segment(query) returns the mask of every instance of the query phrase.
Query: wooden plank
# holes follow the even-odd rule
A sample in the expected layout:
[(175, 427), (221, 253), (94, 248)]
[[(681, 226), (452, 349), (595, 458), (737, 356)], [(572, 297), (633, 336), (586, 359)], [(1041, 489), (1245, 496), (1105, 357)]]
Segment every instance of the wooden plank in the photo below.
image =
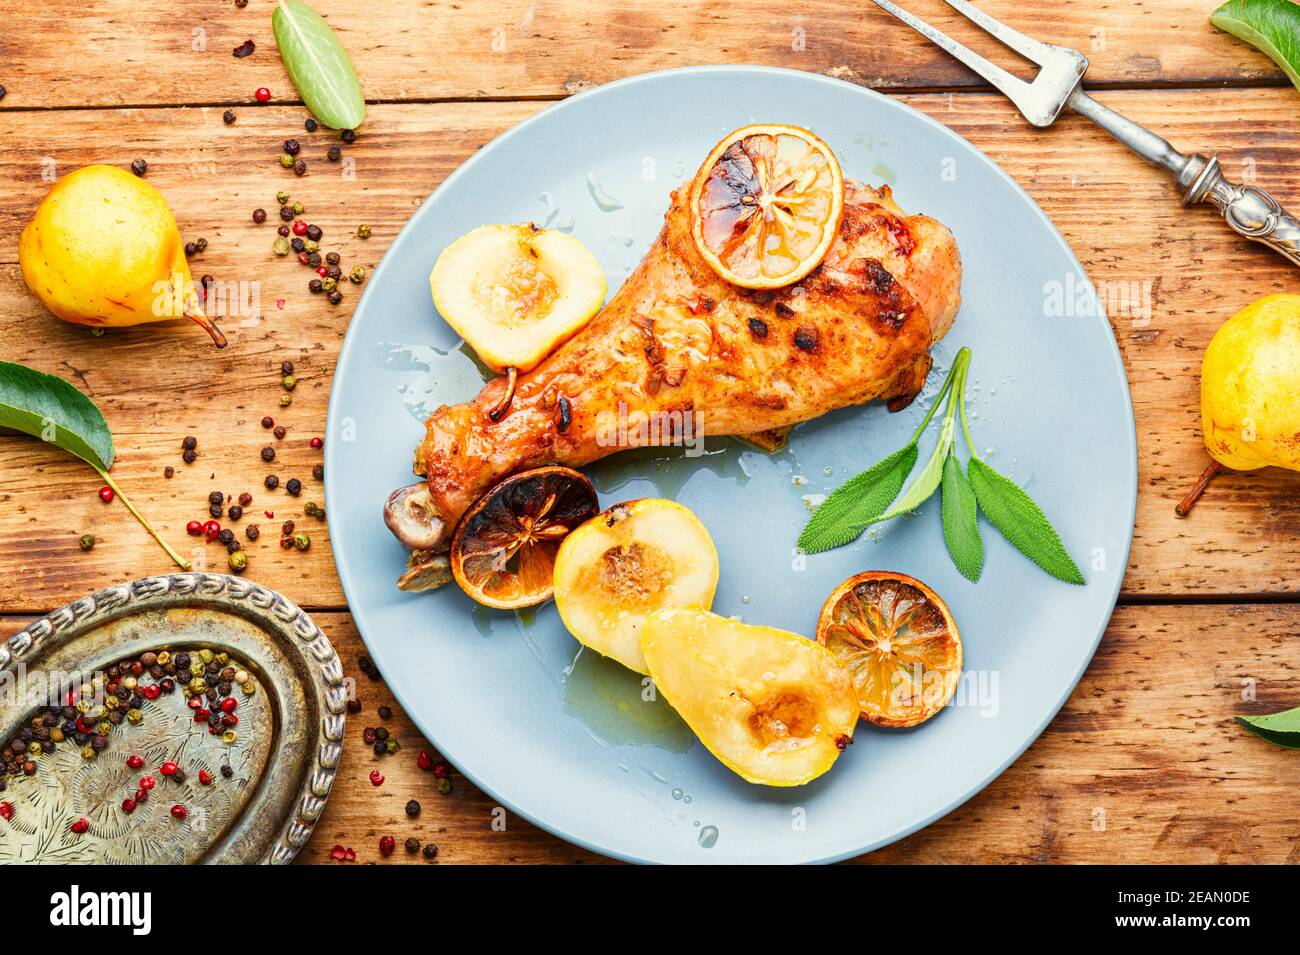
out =
[[(652, 0), (586, 0), (558, 3), (512, 0), (376, 3), (315, 0), (354, 57), (368, 99), (382, 101), (470, 98), (559, 97), (613, 79), (664, 68), (717, 63), (754, 63), (815, 71), (886, 90), (970, 86), (977, 78), (870, 3), (811, 0), (795, 6), (775, 0), (754, 0), (741, 4), (702, 0), (667, 7)], [(257, 0), (240, 10), (227, 0), (199, 0), (179, 5), (167, 0), (44, 0), (10, 12), (23, 26), (0, 35), (7, 108), (247, 103), (258, 86), (271, 88), (278, 103), (297, 100), (278, 57), (269, 21), (273, 3)], [(1090, 82), (1110, 84), (1282, 82), (1281, 74), (1266, 57), (1209, 26), (1211, 6), (1199, 0), (1134, 0), (1123, 4), (1072, 0), (1035, 6), (1010, 0), (984, 0), (982, 8), (1035, 37), (1080, 48), (1091, 58)], [(1013, 64), (1015, 59), (938, 0), (909, 0), (904, 6), (981, 50)], [(257, 51), (245, 59), (234, 59), (230, 51), (250, 37)]]
[[(1294, 754), (1263, 742), (1235, 726), (1233, 716), (1275, 711), (1300, 703), (1300, 607), (1292, 605), (1178, 605), (1120, 607), (1084, 679), (1042, 737), (1005, 773), (961, 808), (920, 832), (860, 860), (865, 862), (1256, 863), (1300, 862), (1300, 813), (1294, 798)], [(399, 845), (389, 863), (431, 864), (421, 856), (408, 856), (401, 845), (408, 836), (439, 845), (439, 861), (459, 863), (588, 863), (605, 861), (506, 814), (504, 831), (493, 827), (497, 802), (474, 788), (453, 768), (451, 794), (438, 794), (433, 775), (416, 768), (417, 754), (428, 746), (385, 687), (359, 674), (354, 663), (363, 646), (347, 613), (316, 613), (356, 683), (363, 712), (349, 717), (343, 756), (330, 801), (313, 837), (298, 858), (303, 863), (328, 863), (333, 845), (353, 847), (360, 862), (382, 861), (377, 840), (391, 834)], [(360, 738), (366, 726), (386, 725), (403, 748), (395, 755), (376, 757)], [(28, 621), (0, 617), (0, 635), (9, 636)], [(403, 809), (410, 798), (421, 802), (420, 814), (411, 820)], [(386, 778), (380, 787), (373, 787), (368, 774), (377, 767)], [(847, 757), (864, 756), (870, 732)], [(394, 710), (387, 722), (376, 715), (381, 704)]]
[[(275, 211), (274, 191), (283, 187), (300, 197), (346, 260), (372, 266), (416, 205), (447, 173), (493, 136), (541, 107), (537, 103), (380, 105), (372, 110), (372, 128), (347, 153), (356, 163), (353, 180), (320, 157), (327, 141), (306, 136), (310, 173), (298, 180), (275, 162), (279, 139), (298, 133), (300, 112), (287, 106), (242, 111), (235, 127), (224, 127), (215, 109), (73, 111), (57, 114), (11, 113), (0, 135), (0, 278), (0, 355), (70, 378), (101, 404), (118, 439), (118, 480), (165, 534), (220, 566), (217, 548), (196, 548), (182, 530), (187, 520), (205, 516), (208, 491), (253, 492), (252, 516), (265, 529), (302, 516), (302, 504), (319, 496), (307, 437), (321, 432), (331, 371), (356, 295), (335, 310), (305, 291), (305, 271), (269, 253), (273, 225), (254, 226), (249, 217), (254, 205)], [(1048, 133), (1029, 130), (994, 96), (927, 94), (905, 97), (984, 148), (1033, 194), (1066, 234), (1094, 280), (1134, 294), (1110, 310), (1132, 383), (1141, 452), (1138, 525), (1124, 589), (1130, 594), (1295, 594), (1300, 576), (1300, 553), (1292, 546), (1300, 521), (1296, 474), (1275, 469), (1220, 478), (1190, 520), (1177, 520), (1172, 507), (1204, 463), (1198, 412), (1199, 358), (1212, 333), (1233, 311), (1261, 294), (1298, 289), (1294, 269), (1272, 253), (1238, 239), (1207, 209), (1181, 210), (1166, 179), (1077, 118)], [(21, 283), (14, 239), (45, 190), (45, 159), (60, 173), (94, 160), (125, 164), (138, 155), (150, 160), (149, 178), (170, 199), (186, 237), (208, 237), (209, 248), (193, 265), (224, 280), (262, 281), (262, 322), (228, 327), (233, 345), (219, 354), (186, 322), (113, 331), (101, 339), (51, 318)], [(122, 507), (105, 507), (95, 498), (96, 480), (84, 467), (25, 438), (0, 436), (0, 572), (11, 584), (0, 592), (0, 610), (46, 610), (91, 589), (170, 567)], [(1300, 199), (1300, 151), (1292, 90), (1112, 92), (1101, 98), (1192, 148), (1219, 149), (1231, 174), (1250, 172), (1282, 198)], [(324, 527), (312, 526), (313, 546), (306, 554), (279, 551), (272, 532), (250, 549), (252, 575), (310, 607), (342, 607)], [(291, 428), (273, 468), (264, 467), (257, 453), (269, 441), (257, 422), (268, 413)], [(266, 471), (303, 478), (309, 491), (297, 500), (258, 492)], [(296, 362), (300, 381), (291, 408), (280, 411), (277, 367), (284, 357)], [(191, 468), (180, 464), (179, 443), (186, 433), (199, 437), (201, 457)], [(76, 539), (87, 530), (101, 539), (94, 551), (83, 555)], [(365, 243), (349, 234), (361, 220), (372, 224), (375, 236)], [(168, 463), (178, 469), (171, 482), (160, 477)]]

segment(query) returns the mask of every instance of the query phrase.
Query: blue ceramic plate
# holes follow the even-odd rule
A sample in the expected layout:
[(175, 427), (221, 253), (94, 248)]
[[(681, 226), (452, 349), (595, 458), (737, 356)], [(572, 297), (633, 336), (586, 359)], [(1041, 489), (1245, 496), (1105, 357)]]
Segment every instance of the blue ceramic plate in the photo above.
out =
[[(336, 565), (356, 623), (391, 687), (421, 730), (468, 778), (514, 812), (572, 842), (622, 859), (664, 862), (796, 862), (835, 860), (886, 845), (947, 813), (984, 787), (1024, 751), (1063, 704), (1089, 662), (1111, 614), (1127, 561), (1136, 501), (1136, 445), (1131, 404), (1121, 358), (1077, 258), (1037, 205), (989, 159), (944, 126), (892, 99), (818, 75), (764, 68), (720, 67), (667, 71), (617, 82), (565, 100), (521, 124), (476, 153), (423, 204), (384, 256), (356, 310), (338, 362), (329, 409), (326, 486)], [(663, 702), (643, 702), (639, 677), (578, 647), (550, 605), (520, 616), (478, 608), (453, 585), (431, 594), (405, 596), (394, 588), (405, 553), (382, 525), (381, 506), (390, 489), (412, 481), (411, 458), (428, 409), (477, 391), (480, 378), (431, 303), (427, 277), (438, 252), (463, 232), (484, 223), (531, 221), (570, 231), (598, 254), (613, 290), (628, 275), (659, 230), (670, 191), (687, 180), (723, 134), (755, 120), (808, 126), (835, 148), (847, 177), (891, 184), (905, 211), (933, 215), (953, 229), (964, 260), (963, 305), (953, 330), (938, 347), (927, 396), (899, 415), (876, 406), (836, 412), (796, 428), (788, 450), (770, 456), (726, 439), (711, 439), (702, 457), (686, 458), (680, 449), (624, 452), (589, 470), (604, 505), (642, 496), (671, 496), (694, 510), (713, 534), (722, 566), (715, 611), (810, 635), (825, 596), (846, 577), (865, 569), (894, 569), (923, 579), (947, 599), (964, 637), (966, 674), (954, 704), (917, 730), (889, 733), (861, 724), (855, 745), (821, 779), (792, 791), (748, 785), (718, 763)], [(801, 559), (792, 548), (813, 499), (903, 444), (961, 345), (972, 346), (972, 429), (988, 461), (1026, 487), (1053, 520), (1089, 581), (1081, 588), (1048, 578), (985, 524), (986, 566), (978, 586), (961, 578), (945, 552), (936, 503), (834, 552)]]

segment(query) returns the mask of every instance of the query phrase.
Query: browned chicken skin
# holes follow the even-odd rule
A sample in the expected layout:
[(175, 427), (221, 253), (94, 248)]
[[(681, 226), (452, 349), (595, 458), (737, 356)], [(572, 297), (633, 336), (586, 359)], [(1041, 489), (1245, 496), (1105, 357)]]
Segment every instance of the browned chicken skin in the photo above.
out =
[(672, 443), (673, 431), (640, 424), (681, 422), (684, 411), (705, 435), (753, 435), (811, 419), (835, 409), (876, 399), (910, 400), (921, 388), (931, 365), (929, 349), (949, 328), (959, 307), (961, 268), (956, 242), (946, 227), (926, 216), (904, 216), (885, 185), (879, 191), (846, 180), (843, 217), (837, 238), (819, 267), (796, 285), (767, 293), (744, 290), (721, 280), (700, 257), (692, 240), (685, 188), (674, 191), (663, 229), (640, 264), (600, 313), (533, 370), (518, 377), (515, 394), (499, 421), (489, 417), (508, 392), (505, 377), (489, 382), (471, 402), (439, 407), (426, 423), (426, 436), (416, 453), (416, 469), (426, 477), (433, 504), (444, 524), (443, 541), (467, 507), (497, 480), (513, 472), (550, 463), (580, 466), (628, 446), (618, 441), (645, 433), (653, 444)]

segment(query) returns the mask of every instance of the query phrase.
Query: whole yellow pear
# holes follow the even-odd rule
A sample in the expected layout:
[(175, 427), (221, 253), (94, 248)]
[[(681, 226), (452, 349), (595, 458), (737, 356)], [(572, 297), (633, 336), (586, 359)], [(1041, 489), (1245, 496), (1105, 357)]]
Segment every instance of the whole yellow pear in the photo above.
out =
[(1201, 403), (1204, 439), (1211, 456), (1222, 465), (1237, 470), (1251, 470), (1273, 465), (1300, 471), (1300, 294), (1278, 294), (1260, 298), (1234, 315), (1216, 333), (1206, 351), (1202, 364)]
[(68, 322), (111, 328), (188, 317), (204, 328), (221, 348), (227, 339), (205, 314), (195, 291), (181, 238), (168, 203), (152, 185), (121, 168), (96, 163), (76, 170), (59, 179), (46, 195), (20, 236), (19, 261), (26, 284), (54, 315)]

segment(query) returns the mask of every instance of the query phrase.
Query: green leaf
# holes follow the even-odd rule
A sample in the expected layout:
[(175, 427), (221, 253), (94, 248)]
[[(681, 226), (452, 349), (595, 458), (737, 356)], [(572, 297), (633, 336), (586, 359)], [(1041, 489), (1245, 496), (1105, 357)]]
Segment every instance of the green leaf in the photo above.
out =
[(1300, 706), (1286, 711), (1253, 717), (1237, 717), (1237, 722), (1254, 734), (1276, 745), (1287, 748), (1300, 749)]
[(1009, 542), (1049, 574), (1069, 583), (1084, 585), (1084, 577), (1065, 549), (1056, 531), (1036, 503), (1016, 484), (979, 459), (972, 456), (969, 462), (969, 477), (977, 499), (979, 509)]
[(978, 508), (974, 491), (955, 454), (950, 453), (944, 464), (941, 492), (941, 508), (943, 529), (946, 546), (959, 572), (972, 582), (978, 582), (982, 572), (984, 553), (977, 520)]
[(1230, 0), (1211, 13), (1210, 20), (1217, 27), (1250, 44), (1271, 58), (1286, 74), (1296, 88), (1300, 90), (1300, 8), (1290, 0)]
[(842, 484), (818, 508), (801, 533), (797, 545), (808, 553), (816, 553), (846, 544), (857, 538), (874, 517), (882, 513), (898, 495), (918, 456), (917, 444), (912, 442)]
[(939, 486), (942, 478), (944, 462), (952, 447), (953, 439), (953, 420), (950, 414), (944, 421), (938, 442), (930, 458), (922, 471), (909, 487), (906, 493), (886, 512), (867, 523), (877, 523), (887, 521), (917, 508), (932, 496)]
[(309, 110), (324, 125), (337, 129), (355, 129), (364, 122), (366, 110), (364, 97), (352, 62), (333, 30), (313, 8), (300, 0), (280, 0), (272, 18), (274, 36), (288, 74)]
[(114, 447), (111, 433), (101, 412), (93, 402), (65, 380), (18, 364), (0, 361), (0, 425), (37, 437), (74, 455), (99, 470), (108, 471), (114, 459)]

